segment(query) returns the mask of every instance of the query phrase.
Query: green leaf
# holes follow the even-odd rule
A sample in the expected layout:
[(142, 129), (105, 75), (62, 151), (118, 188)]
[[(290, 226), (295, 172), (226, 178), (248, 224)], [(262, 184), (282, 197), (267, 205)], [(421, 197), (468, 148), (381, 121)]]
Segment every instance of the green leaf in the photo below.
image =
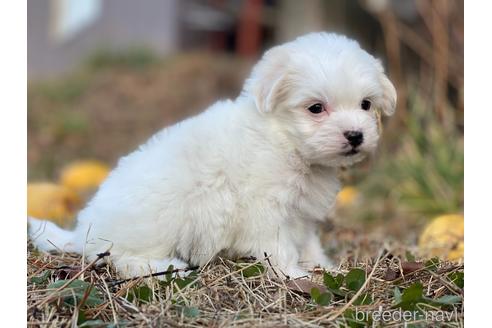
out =
[(118, 323), (113, 323), (115, 322), (106, 325), (105, 328), (120, 328), (125, 327), (131, 324), (133, 322), (126, 320), (119, 320)]
[(400, 303), (402, 300), (402, 295), (398, 287), (395, 287), (394, 290), (394, 297), (395, 303)]
[(321, 294), (318, 288), (312, 288), (310, 292), (311, 298), (315, 301), (319, 298)]
[(165, 288), (169, 286), (171, 282), (170, 282), (163, 280), (158, 280), (158, 283), (161, 288)]
[(333, 289), (337, 289), (337, 287), (338, 287), (334, 277), (329, 273), (327, 272), (325, 272), (323, 276), (323, 280), (324, 284), (327, 288)]
[(326, 305), (330, 304), (330, 302), (332, 298), (332, 294), (328, 293), (330, 292), (324, 292), (326, 293), (322, 293), (318, 299), (317, 298), (316, 303), (322, 306), (326, 306)]
[[(79, 304), (82, 300), (88, 291), (88, 295), (85, 301), (85, 305), (90, 306), (96, 306), (105, 302), (102, 298), (102, 293), (94, 286), (87, 282), (80, 280), (74, 280), (66, 287), (60, 291), (60, 295), (64, 300), (65, 303), (72, 305)], [(69, 280), (59, 280), (46, 287), (49, 289), (57, 289), (61, 287), (66, 284)]]
[[(462, 298), (460, 296), (452, 295), (445, 295), (439, 298), (434, 299), (427, 297), (423, 294), (423, 285), (419, 282), (410, 286), (404, 290), (401, 296), (401, 301), (397, 303), (394, 307), (398, 307), (405, 310), (419, 311), (418, 304), (423, 303), (436, 306), (442, 306), (456, 304), (462, 302)], [(395, 295), (395, 301), (397, 298)], [(396, 293), (396, 287), (395, 290)]]
[(335, 295), (343, 298), (347, 296), (348, 293), (340, 289), (336, 290), (337, 289), (329, 289), (331, 293), (332, 292)]
[(340, 273), (335, 277), (335, 280), (339, 287), (341, 287), (342, 286), (345, 279), (344, 275)]
[(326, 272), (325, 272), (323, 276), (323, 280), (325, 285), (328, 289), (332, 289), (336, 290), (340, 288), (342, 285), (344, 280), (344, 276), (341, 274), (339, 274), (335, 277), (333, 277), (330, 273)]
[(105, 322), (99, 319), (95, 320), (88, 320), (77, 326), (80, 328), (89, 327), (105, 327), (107, 326), (107, 322)]
[(164, 277), (166, 278), (158, 282), (161, 287), (165, 288), (169, 286), (174, 282), (177, 285), (173, 287), (175, 288), (174, 289), (178, 288), (181, 289), (185, 288), (188, 285), (195, 281), (198, 276), (198, 271), (193, 271), (188, 274), (188, 276), (181, 278), (177, 273), (173, 276), (172, 272), (174, 269), (173, 265), (170, 265), (167, 269), (166, 271), (170, 271)]
[(369, 327), (371, 326), (371, 322), (370, 318), (363, 318), (366, 320), (358, 320), (358, 318), (356, 318), (355, 312), (354, 310), (349, 308), (345, 311), (343, 315), (348, 325), (348, 327), (355, 328), (360, 328)]
[(183, 305), (182, 310), (183, 315), (189, 318), (195, 318), (199, 316), (200, 314), (200, 310), (196, 307), (192, 307), (184, 306)]
[(419, 301), (422, 299), (423, 295), (423, 287), (421, 283), (417, 282), (405, 289), (402, 295), (402, 301), (410, 301), (414, 302)]
[(435, 271), (437, 268), (440, 262), (438, 257), (435, 257), (425, 262), (425, 268), (431, 271)]
[(454, 295), (444, 295), (440, 297), (431, 301), (434, 303), (436, 303), (440, 305), (450, 305), (460, 303), (462, 299), (460, 296)]
[(348, 289), (353, 291), (357, 291), (361, 288), (365, 281), (366, 277), (365, 271), (361, 269), (353, 269), (346, 275), (345, 280), (345, 284)]
[(425, 302), (423, 295), (423, 287), (421, 283), (417, 282), (410, 286), (404, 290), (401, 296), (401, 301), (397, 303), (394, 307), (398, 307), (404, 310), (412, 310), (410, 311), (419, 310), (416, 304)]
[(406, 260), (409, 262), (415, 262), (415, 257), (411, 252), (407, 250), (406, 253)]
[(154, 294), (153, 296), (153, 291), (147, 286), (141, 286), (137, 287), (133, 287), (128, 293), (126, 297), (128, 301), (132, 302), (135, 300), (142, 302), (148, 303), (152, 301)]
[(373, 301), (370, 295), (366, 293), (362, 294), (355, 300), (353, 304), (356, 305), (367, 305), (372, 304)]
[(80, 310), (79, 309), (77, 321), (77, 325), (79, 326), (85, 322), (87, 321), (87, 319), (84, 311)]
[(332, 298), (332, 294), (328, 292), (322, 293), (321, 294), (318, 288), (312, 288), (310, 292), (311, 297), (314, 302), (319, 305), (324, 306), (325, 306), (329, 304)]
[(49, 270), (47, 270), (42, 273), (42, 274), (37, 276), (31, 277), (30, 281), (33, 283), (38, 284), (43, 284), (47, 282), (51, 276), (51, 271)]
[(345, 297), (347, 293), (339, 289), (343, 284), (345, 278), (343, 274), (338, 274), (338, 275), (334, 277), (329, 273), (325, 272), (323, 276), (324, 285), (326, 286), (329, 291), (333, 294), (341, 297)]
[(246, 263), (246, 265), (241, 265), (245, 268), (241, 270), (242, 275), (246, 278), (254, 277), (262, 275), (265, 271), (265, 267), (261, 264), (259, 263), (252, 265)]
[(449, 274), (448, 277), (451, 281), (453, 283), (458, 287), (460, 288), (464, 288), (464, 272), (460, 272), (456, 271)]
[(174, 282), (180, 290), (184, 289), (187, 286), (193, 283), (194, 283), (198, 282), (196, 280), (198, 276), (198, 272), (194, 271), (187, 276), (188, 277), (180, 278), (175, 278)]
[(169, 282), (173, 279), (173, 275), (172, 271), (174, 270), (174, 266), (173, 265), (169, 265), (166, 271), (170, 271), (165, 276), (167, 282)]

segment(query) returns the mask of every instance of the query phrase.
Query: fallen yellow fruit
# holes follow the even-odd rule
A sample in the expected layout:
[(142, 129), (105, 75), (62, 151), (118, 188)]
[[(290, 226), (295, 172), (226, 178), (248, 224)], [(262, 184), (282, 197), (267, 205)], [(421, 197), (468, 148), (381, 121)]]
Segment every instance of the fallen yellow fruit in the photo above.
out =
[(422, 233), (419, 240), (419, 248), (423, 256), (432, 257), (436, 256), (448, 260), (455, 261), (464, 258), (464, 218), (462, 214), (451, 214), (437, 217), (428, 224)]
[(344, 207), (352, 205), (356, 199), (358, 195), (358, 192), (356, 188), (351, 186), (347, 186), (343, 188), (342, 189), (337, 196), (337, 201), (336, 201), (338, 206)]
[(62, 171), (60, 177), (60, 183), (65, 186), (70, 188), (82, 195), (92, 192), (96, 189), (107, 176), (110, 170), (106, 164), (93, 160), (88, 160), (86, 161), (77, 161), (65, 167)]
[(38, 183), (30, 183), (27, 187), (27, 213), (29, 216), (54, 222), (63, 227), (68, 227), (73, 223), (73, 219), (76, 212), (80, 207), (81, 201), (77, 193), (67, 187), (46, 182), (42, 182)]

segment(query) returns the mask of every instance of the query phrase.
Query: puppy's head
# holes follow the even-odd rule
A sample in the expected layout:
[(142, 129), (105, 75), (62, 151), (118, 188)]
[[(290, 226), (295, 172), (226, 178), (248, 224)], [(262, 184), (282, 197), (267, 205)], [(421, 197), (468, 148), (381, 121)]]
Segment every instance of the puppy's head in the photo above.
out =
[(358, 43), (336, 34), (314, 33), (299, 38), (291, 42), (269, 49), (254, 68), (251, 77), (246, 81), (243, 94), (252, 96), (259, 111), (272, 118), (279, 130), (286, 134), (292, 144), (309, 163), (330, 166), (345, 166), (359, 161), (375, 150), (379, 139), (377, 110), (387, 115), (393, 114), (396, 103), (396, 90), (384, 73), (381, 63), (359, 47)]

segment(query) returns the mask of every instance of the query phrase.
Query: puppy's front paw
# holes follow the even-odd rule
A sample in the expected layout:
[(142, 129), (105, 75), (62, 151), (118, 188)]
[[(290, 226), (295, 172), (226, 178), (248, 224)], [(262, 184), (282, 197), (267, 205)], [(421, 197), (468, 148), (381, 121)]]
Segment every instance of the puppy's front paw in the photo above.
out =
[[(172, 264), (173, 269), (182, 269), (184, 270), (178, 274), (182, 276), (186, 276), (191, 272), (184, 271), (188, 266), (187, 263), (176, 258), (167, 258), (159, 260), (136, 257), (122, 257), (112, 262), (122, 278), (132, 278), (140, 276), (145, 276), (161, 272), (167, 271)], [(166, 277), (160, 274), (157, 279), (163, 280)]]
[(327, 270), (331, 270), (335, 269), (335, 265), (334, 264), (328, 257), (323, 254), (323, 255), (317, 258), (318, 259), (313, 259), (308, 262), (307, 263), (309, 268), (322, 268)]
[(301, 268), (297, 266), (292, 266), (290, 267), (289, 267), (284, 270), (282, 270), (285, 275), (289, 276), (290, 279), (295, 279), (297, 278), (309, 276), (309, 273)]
[(301, 257), (299, 263), (303, 268), (308, 269), (312, 269), (316, 267), (320, 267), (328, 270), (334, 269), (334, 265), (330, 260), (325, 254), (318, 237), (314, 236), (309, 239), (302, 252)]

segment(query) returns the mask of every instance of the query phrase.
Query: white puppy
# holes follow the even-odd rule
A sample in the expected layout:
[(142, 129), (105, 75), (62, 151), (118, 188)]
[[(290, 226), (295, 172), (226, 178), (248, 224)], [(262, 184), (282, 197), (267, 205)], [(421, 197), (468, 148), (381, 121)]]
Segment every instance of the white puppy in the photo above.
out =
[(132, 276), (154, 271), (166, 270), (170, 264), (180, 268), (191, 265), (203, 265), (218, 254), (229, 257), (248, 256), (263, 258), (265, 252), (271, 256), (271, 262), (288, 275), (295, 277), (305, 275), (307, 269), (316, 265), (328, 266), (329, 262), (324, 253), (317, 235), (317, 224), (327, 216), (340, 188), (337, 173), (338, 168), (356, 163), (375, 150), (378, 140), (377, 109), (389, 115), (393, 113), (396, 101), (395, 89), (384, 73), (381, 63), (359, 47), (358, 43), (336, 34), (316, 33), (306, 35), (267, 51), (254, 69), (238, 99), (218, 102), (201, 114), (159, 132), (137, 150), (122, 158), (85, 209), (81, 210), (75, 231), (65, 231), (51, 223), (30, 218), (30, 234), (38, 248), (47, 251), (59, 249), (84, 253), (90, 261), (110, 247), (110, 259), (122, 276)]

